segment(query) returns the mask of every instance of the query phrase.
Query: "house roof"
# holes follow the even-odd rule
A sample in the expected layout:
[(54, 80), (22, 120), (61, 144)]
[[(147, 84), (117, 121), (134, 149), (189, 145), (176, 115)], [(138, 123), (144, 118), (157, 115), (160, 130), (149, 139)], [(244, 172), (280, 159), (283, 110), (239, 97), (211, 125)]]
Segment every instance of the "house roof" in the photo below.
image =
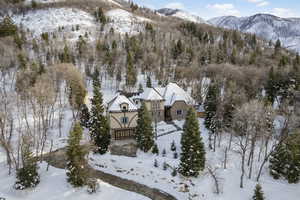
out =
[(108, 111), (111, 112), (122, 112), (122, 110), (121, 105), (123, 104), (127, 104), (128, 106), (128, 111), (137, 111), (138, 108), (136, 106), (133, 102), (123, 95), (117, 94), (108, 104)]
[(171, 106), (177, 101), (183, 101), (187, 104), (189, 105), (193, 105), (196, 104), (195, 100), (185, 91), (176, 84), (174, 83), (170, 83), (164, 88), (156, 88), (156, 91), (159, 91), (162, 96), (164, 97), (165, 101), (165, 106)]
[(156, 89), (152, 88), (145, 88), (143, 94), (142, 92), (139, 96), (140, 99), (153, 101), (155, 100), (159, 100), (161, 101), (165, 99), (161, 96), (161, 95)]

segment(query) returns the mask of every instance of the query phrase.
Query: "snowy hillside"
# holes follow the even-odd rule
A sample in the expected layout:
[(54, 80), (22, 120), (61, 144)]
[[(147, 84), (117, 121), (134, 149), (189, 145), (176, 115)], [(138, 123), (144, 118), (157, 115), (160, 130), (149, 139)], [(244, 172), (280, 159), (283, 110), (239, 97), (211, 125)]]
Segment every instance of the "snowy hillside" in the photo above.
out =
[[(60, 27), (63, 31), (67, 34), (67, 38), (73, 39), (77, 39), (79, 35), (83, 35), (87, 32), (95, 33), (97, 29), (97, 25), (96, 24), (93, 16), (88, 13), (78, 9), (64, 8), (55, 8), (51, 9), (32, 11), (29, 12), (24, 15), (17, 15), (13, 16), (13, 19), (16, 24), (21, 25), (26, 29), (28, 29), (34, 33), (32, 34), (36, 37), (45, 32), (57, 32)], [(72, 31), (72, 28), (76, 29), (74, 28), (77, 26), (81, 27), (76, 31)]]
[[(50, 8), (52, 9), (42, 10), (30, 11), (24, 15), (17, 15), (13, 16), (13, 21), (20, 26), (22, 26), (26, 29), (28, 29), (32, 32), (34, 37), (39, 37), (41, 34), (46, 32), (55, 33), (59, 31), (64, 33), (64, 37), (70, 40), (77, 39), (81, 35), (85, 35), (85, 33), (89, 33), (94, 39), (101, 26), (97, 23), (92, 15), (84, 11), (78, 9), (66, 8)], [(112, 27), (118, 32), (122, 34), (128, 33), (131, 34), (136, 34), (139, 32), (144, 30), (144, 22), (150, 22), (152, 20), (141, 17), (135, 15), (125, 10), (121, 9), (114, 9), (107, 12), (106, 15), (109, 18), (110, 22), (107, 27), (108, 32), (111, 27)], [(121, 5), (115, 2), (115, 3), (121, 6)], [(76, 27), (79, 27), (78, 31)]]
[(289, 18), (282, 18), (271, 15), (265, 14), (258, 14), (253, 16), (247, 17), (242, 17), (240, 18), (232, 16), (227, 16), (210, 19), (209, 23), (220, 27), (237, 30), (244, 32), (250, 33), (254, 33), (263, 38), (274, 41), (280, 39), (284, 46), (293, 50), (300, 52), (300, 19), (294, 18), (293, 19)]
[(125, 10), (121, 9), (114, 9), (107, 12), (106, 15), (111, 20), (110, 27), (114, 28), (114, 29), (122, 34), (128, 33), (131, 34), (136, 34), (144, 30), (144, 25), (142, 25), (146, 22), (151, 22), (151, 20), (143, 17), (137, 16)]
[(206, 21), (201, 18), (200, 17), (184, 11), (183, 10), (175, 9), (166, 8), (162, 8), (162, 9), (157, 10), (157, 12), (165, 16), (170, 16), (179, 18), (185, 20), (197, 23), (206, 23)]

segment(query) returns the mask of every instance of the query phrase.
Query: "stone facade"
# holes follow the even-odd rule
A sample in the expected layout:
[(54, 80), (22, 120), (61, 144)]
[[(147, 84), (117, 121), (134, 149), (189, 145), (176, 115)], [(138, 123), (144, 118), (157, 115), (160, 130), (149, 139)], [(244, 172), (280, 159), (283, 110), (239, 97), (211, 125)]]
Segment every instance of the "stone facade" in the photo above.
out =
[(144, 101), (146, 106), (146, 107), (150, 113), (151, 116), (153, 121), (157, 121), (158, 122), (163, 121), (165, 120), (164, 113), (164, 101), (162, 100), (160, 101)]

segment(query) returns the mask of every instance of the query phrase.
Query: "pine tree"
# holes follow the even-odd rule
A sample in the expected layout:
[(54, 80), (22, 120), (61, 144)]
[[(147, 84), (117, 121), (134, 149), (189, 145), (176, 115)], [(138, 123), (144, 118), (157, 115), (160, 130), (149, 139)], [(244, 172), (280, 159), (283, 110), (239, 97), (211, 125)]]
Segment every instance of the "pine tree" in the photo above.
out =
[(171, 149), (170, 147), (171, 151), (175, 152), (176, 150), (176, 145), (174, 139), (171, 144)]
[(276, 80), (276, 78), (275, 73), (273, 68), (272, 66), (269, 72), (267, 83), (265, 88), (266, 92), (267, 98), (268, 101), (273, 104), (274, 101), (277, 95)]
[(271, 154), (269, 162), (270, 162), (269, 168), (270, 170), (270, 174), (274, 179), (278, 179), (283, 176), (284, 172), (285, 165), (287, 161), (287, 156), (286, 151), (284, 145), (280, 144), (282, 145), (277, 146), (274, 152)]
[(155, 144), (152, 149), (152, 153), (158, 155), (159, 155), (159, 150), (157, 144)]
[(204, 105), (205, 111), (205, 119), (204, 123), (205, 127), (209, 130), (209, 142), (210, 140), (209, 146), (211, 150), (212, 148), (211, 142), (212, 140), (211, 136), (216, 133), (216, 121), (217, 103), (217, 99), (218, 89), (216, 84), (215, 83), (211, 83), (209, 87)]
[(281, 45), (281, 41), (278, 39), (275, 44), (274, 53), (275, 57), (276, 56), (280, 53)]
[(137, 81), (137, 74), (136, 70), (133, 65), (133, 63), (132, 56), (130, 52), (128, 52), (127, 56), (127, 60), (126, 77), (126, 85), (132, 87), (134, 87)]
[(255, 188), (254, 194), (252, 198), (254, 200), (264, 200), (265, 199), (263, 193), (262, 188), (258, 183)]
[(182, 151), (180, 160), (180, 164), (179, 171), (182, 175), (187, 176), (192, 176), (196, 177), (198, 176), (200, 171), (204, 170), (205, 166), (205, 149), (203, 141), (202, 143), (202, 138), (200, 135), (199, 125), (195, 112), (193, 108), (190, 108), (187, 114), (186, 120), (184, 126), (184, 131), (182, 135), (181, 142)]
[(87, 181), (87, 172), (85, 167), (86, 163), (84, 156), (85, 154), (82, 147), (80, 145), (80, 141), (82, 138), (82, 128), (81, 128), (79, 123), (75, 123), (73, 130), (69, 134), (67, 150), (66, 154), (68, 162), (67, 165), (67, 181), (72, 185), (75, 187), (81, 187), (85, 185)]
[(166, 157), (166, 149), (163, 149), (162, 153), (162, 157)]
[(158, 164), (158, 162), (155, 158), (154, 163), (154, 167), (158, 168), (156, 167), (160, 166)]
[(22, 158), (23, 164), (22, 168), (21, 168), (17, 170), (17, 174), (16, 176), (17, 180), (14, 186), (15, 189), (19, 190), (23, 190), (29, 188), (33, 188), (38, 185), (40, 181), (40, 177), (38, 173), (37, 159), (35, 158), (30, 150), (30, 145), (28, 144), (24, 144), (24, 146), (22, 148)]
[(146, 85), (147, 88), (152, 88), (152, 84), (151, 77), (149, 76), (147, 76), (147, 80)]
[(163, 165), (163, 170), (167, 170), (167, 166), (168, 167), (166, 162), (164, 162)]
[(80, 124), (82, 127), (89, 128), (90, 122), (90, 116), (88, 108), (86, 105), (87, 104), (83, 104), (81, 107), (80, 111), (79, 115), (80, 113)]
[(143, 102), (139, 111), (138, 114), (137, 126), (135, 138), (136, 138), (138, 148), (145, 152), (147, 152), (153, 147), (154, 143), (154, 134), (152, 125), (152, 121), (149, 113), (144, 102)]
[(174, 177), (177, 176), (177, 171), (175, 167), (174, 166), (172, 173), (170, 174)]
[(144, 92), (144, 90), (142, 84), (139, 84), (139, 87), (138, 91), (140, 94)]
[(100, 81), (96, 72), (95, 72), (93, 76), (93, 97), (91, 100), (91, 106), (90, 127), (89, 129), (91, 134), (91, 138), (92, 138), (97, 148), (97, 152), (101, 154), (105, 154), (107, 152), (109, 144), (110, 144), (110, 130), (107, 118), (104, 115), (104, 111), (103, 100), (101, 92), (101, 86)]

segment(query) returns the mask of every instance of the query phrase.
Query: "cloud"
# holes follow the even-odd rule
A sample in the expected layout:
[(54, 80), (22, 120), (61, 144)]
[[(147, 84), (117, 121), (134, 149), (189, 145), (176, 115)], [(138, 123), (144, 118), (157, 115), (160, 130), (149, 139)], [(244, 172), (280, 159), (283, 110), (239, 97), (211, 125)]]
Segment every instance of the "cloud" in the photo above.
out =
[(218, 15), (227, 15), (240, 16), (240, 11), (237, 10), (233, 4), (220, 4), (216, 3), (218, 4), (208, 4), (206, 7), (211, 10), (215, 11)]
[(256, 4), (257, 7), (262, 7), (266, 6), (270, 4), (270, 2), (263, 0), (247, 0), (248, 2)]
[(295, 17), (299, 17), (299, 15), (295, 14), (291, 9), (285, 8), (273, 8), (271, 12), (269, 13), (279, 17), (290, 18)]
[(185, 9), (185, 8), (184, 4), (183, 4), (179, 2), (174, 2), (170, 3), (164, 6), (167, 8), (177, 9), (181, 9), (181, 10)]

